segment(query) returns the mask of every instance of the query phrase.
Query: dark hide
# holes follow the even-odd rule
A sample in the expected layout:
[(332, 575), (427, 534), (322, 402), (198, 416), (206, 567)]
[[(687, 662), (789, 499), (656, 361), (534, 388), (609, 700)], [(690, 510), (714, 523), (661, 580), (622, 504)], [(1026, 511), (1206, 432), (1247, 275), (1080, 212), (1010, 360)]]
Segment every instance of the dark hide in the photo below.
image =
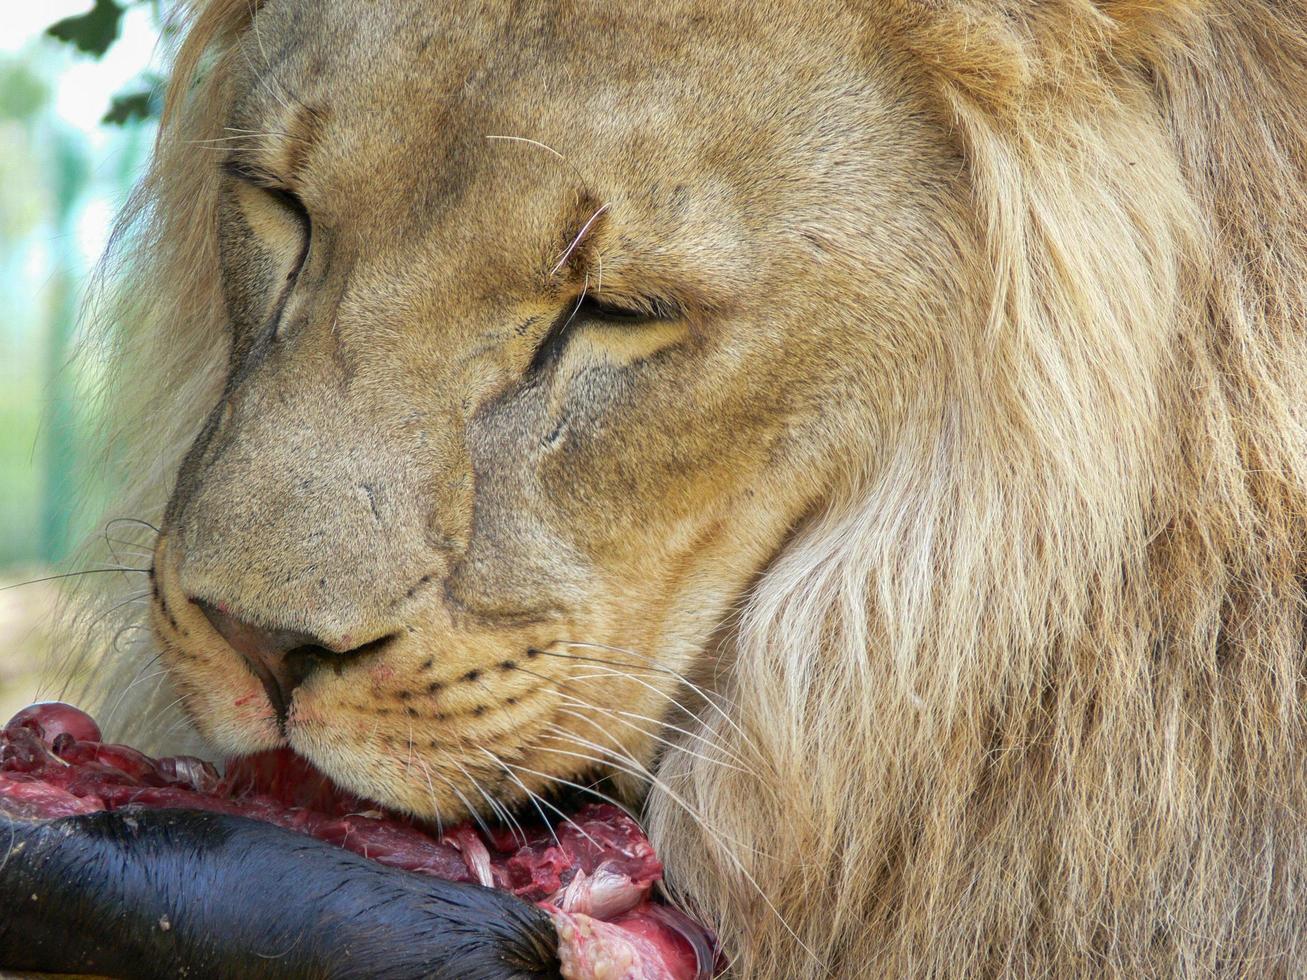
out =
[(0, 967), (18, 970), (93, 974), (116, 977), (238, 976), (244, 978), (428, 978), (450, 980), (530, 980), (559, 977), (554, 926), (546, 912), (509, 894), (396, 870), (290, 831), (239, 817), (183, 810), (124, 810), (40, 822), (0, 821)]

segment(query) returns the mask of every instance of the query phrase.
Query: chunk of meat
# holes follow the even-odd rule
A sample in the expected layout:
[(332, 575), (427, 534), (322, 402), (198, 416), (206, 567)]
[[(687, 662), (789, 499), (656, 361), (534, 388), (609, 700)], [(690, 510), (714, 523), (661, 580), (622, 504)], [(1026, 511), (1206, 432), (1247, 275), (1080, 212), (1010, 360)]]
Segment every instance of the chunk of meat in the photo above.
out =
[[(580, 912), (550, 908), (559, 938), (559, 956), (564, 977), (568, 980), (669, 980), (713, 975), (719, 956), (710, 934), (699, 924), (668, 906), (646, 903), (606, 920)], [(688, 971), (693, 963), (695, 972), (675, 972), (679, 969)]]
[(202, 810), (256, 819), (323, 840), (388, 866), (457, 882), (471, 882), (511, 892), (550, 911), (560, 936), (560, 957), (568, 980), (701, 980), (712, 977), (720, 965), (714, 937), (707, 929), (650, 896), (663, 871), (653, 849), (637, 822), (611, 804), (588, 804), (558, 824), (480, 831), (466, 823), (438, 836), (417, 823), (338, 790), (306, 761), (285, 749), (231, 761), (224, 776), (206, 761), (185, 756), (155, 759), (129, 747), (100, 741), (100, 731), (92, 718), (69, 704), (45, 703), (22, 709), (0, 732), (0, 812), (19, 819), (46, 819), (134, 807)]

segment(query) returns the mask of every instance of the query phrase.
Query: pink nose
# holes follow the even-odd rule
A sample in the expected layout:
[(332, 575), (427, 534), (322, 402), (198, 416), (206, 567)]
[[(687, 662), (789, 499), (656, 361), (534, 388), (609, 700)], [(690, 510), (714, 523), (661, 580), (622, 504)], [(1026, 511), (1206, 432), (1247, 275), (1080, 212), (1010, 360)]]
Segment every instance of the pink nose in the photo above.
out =
[(249, 666), (262, 683), (281, 724), (284, 724), (294, 690), (321, 666), (340, 666), (365, 654), (380, 651), (394, 637), (386, 636), (360, 646), (349, 648), (343, 643), (331, 643), (307, 633), (281, 629), (266, 629), (238, 619), (220, 607), (201, 600), (195, 600), (210, 622), (229, 644), (242, 655)]

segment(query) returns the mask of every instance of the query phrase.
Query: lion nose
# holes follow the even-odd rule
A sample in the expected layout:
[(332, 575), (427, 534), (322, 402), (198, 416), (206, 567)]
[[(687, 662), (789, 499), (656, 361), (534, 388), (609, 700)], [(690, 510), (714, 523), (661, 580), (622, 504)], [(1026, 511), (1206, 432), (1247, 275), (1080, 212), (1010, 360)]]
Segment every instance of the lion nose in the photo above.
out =
[(293, 691), (321, 666), (339, 666), (364, 654), (378, 651), (394, 637), (389, 635), (355, 647), (345, 647), (302, 632), (280, 629), (268, 629), (240, 620), (216, 605), (197, 599), (196, 604), (223, 638), (242, 655), (263, 684), (280, 724), (284, 726)]

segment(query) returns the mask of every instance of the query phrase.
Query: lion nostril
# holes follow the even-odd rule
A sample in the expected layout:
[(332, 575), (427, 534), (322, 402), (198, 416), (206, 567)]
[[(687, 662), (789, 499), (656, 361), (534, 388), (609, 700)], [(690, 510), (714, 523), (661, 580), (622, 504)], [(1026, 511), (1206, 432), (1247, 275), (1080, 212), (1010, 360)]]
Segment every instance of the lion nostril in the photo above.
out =
[(194, 599), (195, 603), (220, 635), (239, 653), (262, 683), (279, 721), (283, 728), (294, 690), (321, 666), (332, 666), (338, 670), (347, 663), (367, 654), (379, 652), (393, 641), (394, 633), (346, 650), (324, 643), (321, 638), (300, 631), (266, 628), (235, 618), (225, 604)]

